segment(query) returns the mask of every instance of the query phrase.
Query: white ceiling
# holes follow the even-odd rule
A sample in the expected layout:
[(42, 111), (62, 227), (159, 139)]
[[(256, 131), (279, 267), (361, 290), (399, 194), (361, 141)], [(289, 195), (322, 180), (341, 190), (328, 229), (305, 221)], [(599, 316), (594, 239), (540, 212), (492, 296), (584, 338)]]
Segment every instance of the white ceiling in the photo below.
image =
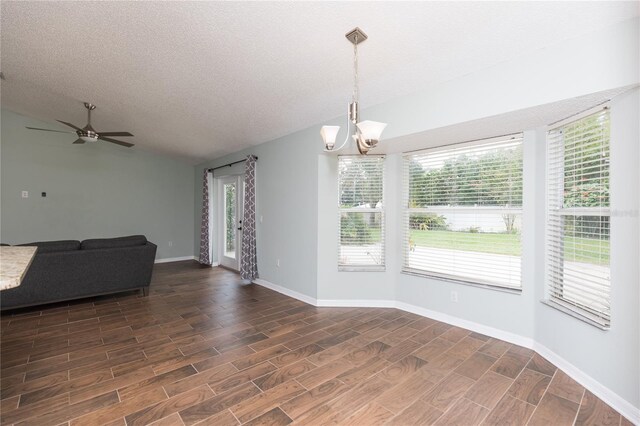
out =
[(2, 82), (2, 105), (14, 111), (51, 122), (58, 118), (83, 126), (86, 116), (81, 100), (96, 103), (93, 126), (102, 131), (125, 130), (137, 135), (129, 139), (141, 148), (182, 157), (194, 163), (244, 149), (344, 114), (352, 88), (352, 49), (343, 35), (357, 25), (370, 36), (360, 49), (361, 105), (367, 107), (512, 59), (517, 56), (637, 16), (638, 2), (212, 2), (2, 2), (1, 64), (6, 80)]
[[(610, 100), (628, 91), (636, 89), (638, 85), (633, 85), (590, 94), (555, 102), (465, 122), (390, 139), (382, 139), (374, 152), (389, 154), (414, 151), (445, 145), (494, 137), (500, 135), (507, 135), (521, 132), (525, 129), (527, 130), (541, 128), (546, 129), (548, 125), (566, 118), (570, 118), (578, 113), (602, 107)], [(358, 153), (353, 150), (349, 153)]]

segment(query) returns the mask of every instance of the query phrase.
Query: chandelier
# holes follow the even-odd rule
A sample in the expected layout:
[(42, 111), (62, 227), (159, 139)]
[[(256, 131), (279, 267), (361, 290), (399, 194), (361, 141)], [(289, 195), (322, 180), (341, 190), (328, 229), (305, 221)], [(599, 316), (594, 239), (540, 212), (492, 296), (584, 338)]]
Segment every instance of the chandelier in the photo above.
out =
[[(344, 36), (354, 45), (354, 57), (353, 61), (354, 71), (354, 82), (351, 102), (348, 104), (347, 121), (347, 134), (343, 143), (337, 148), (335, 144), (337, 135), (341, 126), (323, 126), (320, 132), (325, 144), (325, 151), (330, 152), (337, 151), (345, 147), (349, 139), (349, 135), (355, 141), (359, 152), (364, 155), (377, 144), (380, 139), (382, 132), (387, 124), (368, 120), (363, 121), (359, 121), (359, 107), (358, 100), (359, 96), (358, 77), (358, 44), (364, 42), (368, 37), (362, 30), (357, 27)], [(355, 129), (351, 130), (351, 124), (355, 124)]]

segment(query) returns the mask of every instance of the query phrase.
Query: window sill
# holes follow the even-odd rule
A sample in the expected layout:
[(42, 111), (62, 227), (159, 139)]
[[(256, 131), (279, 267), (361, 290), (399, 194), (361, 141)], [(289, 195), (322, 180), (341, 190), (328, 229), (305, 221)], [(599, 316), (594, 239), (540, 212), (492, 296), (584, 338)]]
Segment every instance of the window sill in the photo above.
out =
[(385, 272), (387, 267), (383, 266), (354, 266), (338, 265), (338, 272)]
[(493, 284), (479, 282), (469, 281), (462, 279), (449, 276), (434, 274), (425, 271), (406, 269), (401, 270), (402, 274), (425, 278), (427, 278), (463, 285), (475, 287), (512, 294), (520, 295), (522, 292), (522, 288), (518, 288), (506, 287)]
[(604, 331), (610, 330), (610, 326), (602, 323), (593, 319), (595, 316), (586, 312), (583, 313), (580, 309), (572, 305), (548, 299), (544, 299), (540, 301), (545, 305), (560, 311), (568, 315)]

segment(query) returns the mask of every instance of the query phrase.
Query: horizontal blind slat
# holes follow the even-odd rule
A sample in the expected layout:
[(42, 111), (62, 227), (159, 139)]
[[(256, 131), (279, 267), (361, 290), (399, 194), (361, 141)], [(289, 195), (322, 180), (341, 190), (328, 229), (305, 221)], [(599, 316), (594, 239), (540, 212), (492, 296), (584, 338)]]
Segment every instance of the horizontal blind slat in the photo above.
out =
[(384, 252), (384, 156), (339, 156), (338, 163), (339, 205), (339, 214), (338, 265), (346, 267), (377, 267), (384, 266), (385, 257)]
[(522, 134), (511, 137), (497, 138), (487, 141), (478, 141), (425, 150), (404, 155), (403, 181), (403, 270), (412, 273), (418, 273), (508, 288), (521, 288), (521, 245), (519, 234), (522, 217)]
[(607, 328), (610, 322), (609, 218), (609, 114), (607, 109), (569, 122), (549, 131), (547, 135), (548, 196), (546, 246), (546, 283), (548, 299), (562, 302), (564, 308), (591, 320), (595, 317), (599, 318), (598, 323)]

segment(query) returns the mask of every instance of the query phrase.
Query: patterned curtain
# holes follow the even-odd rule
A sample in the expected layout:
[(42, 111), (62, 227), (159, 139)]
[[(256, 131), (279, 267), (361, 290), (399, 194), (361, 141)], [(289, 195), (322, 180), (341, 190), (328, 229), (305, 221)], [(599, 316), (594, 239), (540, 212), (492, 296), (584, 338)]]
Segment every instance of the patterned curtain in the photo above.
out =
[(207, 265), (211, 265), (210, 252), (210, 245), (209, 234), (210, 236), (209, 221), (209, 170), (205, 168), (203, 175), (202, 209), (201, 222), (200, 250), (199, 259), (199, 263)]
[(242, 237), (241, 272), (241, 278), (247, 280), (254, 280), (258, 277), (256, 241), (255, 216), (256, 211), (255, 194), (255, 172), (257, 156), (249, 155), (245, 163), (245, 180), (244, 203), (244, 215), (242, 225), (243, 230)]

